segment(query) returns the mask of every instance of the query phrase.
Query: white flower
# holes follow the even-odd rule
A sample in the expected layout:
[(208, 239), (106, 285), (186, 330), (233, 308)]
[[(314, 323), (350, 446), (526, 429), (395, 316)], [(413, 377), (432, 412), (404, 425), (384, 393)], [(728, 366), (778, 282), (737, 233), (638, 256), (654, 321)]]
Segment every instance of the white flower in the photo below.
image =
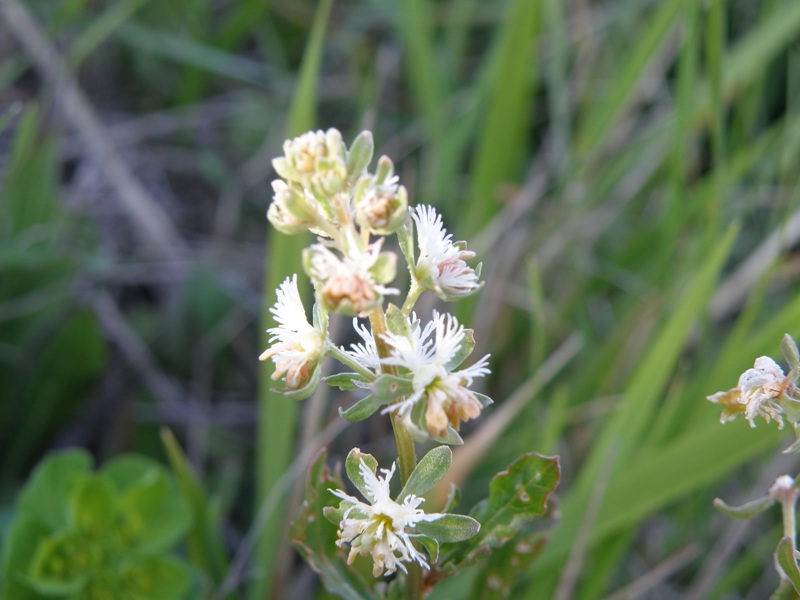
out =
[(430, 568), (422, 553), (413, 546), (412, 539), (414, 533), (409, 531), (422, 521), (435, 521), (445, 515), (437, 513), (427, 514), (418, 507), (425, 499), (409, 494), (401, 504), (391, 499), (389, 485), (396, 468), (393, 462), (391, 469), (381, 469), (384, 477), (376, 476), (362, 458), (359, 465), (359, 470), (364, 482), (368, 504), (340, 490), (329, 490), (343, 500), (342, 507), (346, 507), (339, 526), (337, 545), (341, 547), (351, 544), (347, 562), (351, 565), (357, 554), (371, 554), (373, 559), (373, 575), (377, 577), (384, 573), (389, 576), (399, 568), (406, 573), (404, 562), (417, 561), (425, 570)]
[(483, 404), (469, 388), (475, 378), (489, 374), (487, 355), (471, 366), (463, 370), (453, 371), (466, 356), (459, 355), (468, 333), (454, 316), (434, 311), (432, 320), (423, 327), (411, 327), (411, 338), (387, 332), (383, 337), (390, 348), (390, 356), (381, 362), (387, 365), (393, 365), (406, 368), (412, 378), (413, 393), (400, 403), (391, 405), (384, 409), (384, 413), (396, 410), (408, 421), (413, 407), (420, 402), (425, 402), (424, 426), (431, 437), (439, 438), (445, 435), (449, 424), (458, 429), (460, 422), (479, 417)]
[(303, 304), (297, 286), (297, 275), (293, 275), (292, 279), (287, 278), (277, 290), (277, 301), (270, 310), (279, 325), (269, 329), (271, 346), (258, 358), (263, 361), (271, 357), (276, 367), (272, 379), (277, 380), (285, 376), (286, 390), (299, 390), (309, 383), (313, 374), (327, 350), (328, 340), (326, 332), (312, 325), (308, 322)]
[(755, 427), (754, 419), (758, 416), (762, 416), (768, 424), (771, 419), (777, 421), (780, 430), (784, 427), (783, 415), (785, 411), (779, 402), (784, 399), (789, 382), (778, 364), (769, 357), (763, 356), (756, 359), (754, 367), (744, 372), (739, 378), (737, 387), (725, 392), (719, 392), (707, 397), (709, 401), (724, 406), (721, 418), (722, 423), (732, 420), (740, 413), (744, 413), (746, 420), (750, 423), (751, 427)]
[(469, 266), (464, 261), (475, 257), (475, 253), (467, 250), (463, 243), (453, 244), (451, 234), (447, 234), (442, 222), (441, 215), (437, 214), (433, 207), (422, 205), (414, 208), (411, 213), (417, 227), (418, 244), (420, 255), (414, 270), (414, 276), (420, 284), (433, 291), (444, 300), (452, 300), (472, 294), (481, 288), (483, 284), (479, 282), (480, 264), (477, 271)]
[(382, 303), (384, 295), (399, 293), (399, 290), (382, 285), (394, 277), (396, 257), (392, 252), (380, 253), (382, 240), (370, 246), (366, 252), (353, 251), (341, 259), (322, 244), (314, 244), (303, 253), (307, 272), (315, 284), (319, 300), (328, 310), (352, 314), (365, 314)]
[(374, 336), (371, 329), (360, 323), (357, 318), (353, 318), (353, 328), (362, 340), (362, 343), (351, 344), (350, 349), (343, 351), (362, 365), (370, 369), (378, 370), (380, 366), (380, 360)]

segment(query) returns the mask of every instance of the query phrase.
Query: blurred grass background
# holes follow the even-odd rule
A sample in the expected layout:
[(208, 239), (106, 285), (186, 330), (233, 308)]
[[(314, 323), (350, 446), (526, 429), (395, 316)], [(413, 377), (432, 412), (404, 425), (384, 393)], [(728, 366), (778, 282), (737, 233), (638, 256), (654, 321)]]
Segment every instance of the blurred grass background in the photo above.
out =
[[(254, 598), (325, 598), (312, 573), (285, 549), (285, 526), (302, 484), (303, 464), (323, 442), (339, 457), (356, 444), (391, 457), (391, 435), (386, 423), (343, 429), (335, 408), (348, 400), (324, 391), (301, 405), (271, 394), (257, 361), (276, 284), (299, 268), (298, 251), (308, 240), (280, 236), (266, 225), (272, 165), (284, 139), (309, 129), (338, 127), (348, 140), (365, 127), (374, 130), (377, 151), (393, 158), (414, 202), (435, 204), (458, 239), (466, 238), (484, 262), (485, 289), (458, 311), (475, 330), (479, 353), (491, 352), (493, 373), (486, 390), (498, 403), (465, 430), (467, 444), (455, 455), (467, 507), (484, 493), (490, 476), (524, 451), (559, 453), (563, 462), (559, 521), (543, 554), (512, 592), (519, 598), (765, 598), (773, 588), (777, 516), (735, 526), (710, 508), (716, 494), (736, 503), (762, 495), (777, 474), (798, 472), (797, 459), (774, 456), (787, 440), (772, 426), (718, 425), (719, 412), (704, 396), (730, 387), (761, 353), (778, 358), (782, 333), (799, 336), (800, 4), (794, 0), (484, 0), (325, 1), (265, 0), (3, 0), (0, 9), (0, 528), (13, 516), (15, 492), (38, 459), (51, 448), (83, 445), (103, 459), (129, 449), (164, 458), (158, 431), (165, 424), (175, 431), (209, 495), (208, 517), (222, 529), (231, 560), (216, 566), (216, 582)], [(469, 597), (470, 579), (450, 580), (436, 598)]]

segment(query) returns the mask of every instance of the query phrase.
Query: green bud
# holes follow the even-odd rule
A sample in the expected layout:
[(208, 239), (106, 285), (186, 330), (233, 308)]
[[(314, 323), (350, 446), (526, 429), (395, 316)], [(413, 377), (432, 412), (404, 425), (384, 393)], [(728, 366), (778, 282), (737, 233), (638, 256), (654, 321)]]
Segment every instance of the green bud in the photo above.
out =
[(349, 179), (354, 180), (358, 177), (365, 171), (372, 159), (374, 148), (374, 143), (372, 133), (368, 130), (360, 133), (353, 142), (347, 155), (347, 171)]

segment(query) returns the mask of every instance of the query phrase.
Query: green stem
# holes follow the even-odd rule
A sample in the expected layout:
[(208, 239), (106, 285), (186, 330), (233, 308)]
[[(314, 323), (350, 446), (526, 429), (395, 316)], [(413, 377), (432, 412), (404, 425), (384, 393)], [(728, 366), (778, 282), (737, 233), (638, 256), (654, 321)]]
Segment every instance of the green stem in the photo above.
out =
[(787, 536), (791, 538), (793, 548), (796, 548), (796, 530), (795, 517), (797, 497), (793, 495), (791, 499), (788, 499), (782, 502), (784, 536)]
[(361, 364), (336, 346), (332, 345), (328, 350), (328, 354), (340, 362), (349, 367), (372, 382), (376, 379), (376, 374)]
[(416, 280), (412, 279), (410, 290), (401, 310), (403, 315), (407, 317), (409, 316), (418, 298), (424, 290), (417, 284)]
[[(410, 432), (399, 415), (391, 413), (391, 421), (395, 436), (398, 452), (398, 459), (402, 486), (407, 482), (416, 465), (416, 453), (414, 441)], [(383, 336), (387, 331), (385, 316), (380, 306), (370, 313), (369, 318), (379, 357), (388, 358), (390, 353)], [(422, 592), (423, 582), (421, 567), (413, 561), (408, 567), (407, 588), (407, 595), (410, 600), (421, 600), (423, 596)], [(381, 369), (384, 374), (398, 375), (398, 369), (392, 365), (382, 365)]]

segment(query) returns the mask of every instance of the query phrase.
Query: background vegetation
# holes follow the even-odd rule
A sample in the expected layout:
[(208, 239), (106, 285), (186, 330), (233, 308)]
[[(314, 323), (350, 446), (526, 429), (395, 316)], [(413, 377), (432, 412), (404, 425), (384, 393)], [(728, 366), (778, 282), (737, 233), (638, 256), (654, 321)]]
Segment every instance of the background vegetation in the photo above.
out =
[[(435, 204), (458, 239), (465, 237), (483, 260), (486, 288), (460, 315), (475, 328), (479, 353), (492, 352), (491, 396), (497, 400), (454, 459), (466, 499), (481, 495), (491, 475), (522, 452), (533, 450), (561, 455), (560, 518), (543, 552), (514, 591), (517, 598), (765, 598), (776, 585), (771, 555), (780, 533), (777, 514), (736, 526), (710, 508), (715, 495), (737, 503), (761, 495), (778, 474), (798, 472), (797, 459), (774, 456), (787, 440), (772, 426), (718, 425), (719, 412), (704, 396), (727, 387), (762, 353), (778, 358), (782, 333), (800, 336), (797, 244), (800, 237), (800, 4), (794, 0), (538, 0), (345, 1), (252, 0), (6, 0), (0, 3), (0, 505), (0, 530), (12, 520), (17, 492), (37, 460), (56, 447), (85, 446), (102, 461), (128, 450), (167, 460), (158, 431), (166, 424), (179, 439), (200, 479), (182, 473), (184, 488), (194, 490), (195, 537), (217, 586), (256, 598), (325, 598), (309, 569), (287, 550), (285, 524), (302, 490), (302, 474), (320, 444), (328, 444), (334, 458), (359, 443), (377, 455), (391, 444), (391, 431), (345, 426), (335, 413), (341, 400), (331, 391), (299, 404), (271, 394), (255, 359), (264, 346), (265, 312), (278, 281), (299, 269), (297, 250), (306, 242), (271, 232), (263, 215), (270, 200), (271, 163), (285, 138), (309, 129), (337, 126), (348, 140), (365, 127), (374, 130), (377, 150), (392, 157), (414, 203)], [(470, 580), (451, 580), (436, 598), (468, 597)]]

